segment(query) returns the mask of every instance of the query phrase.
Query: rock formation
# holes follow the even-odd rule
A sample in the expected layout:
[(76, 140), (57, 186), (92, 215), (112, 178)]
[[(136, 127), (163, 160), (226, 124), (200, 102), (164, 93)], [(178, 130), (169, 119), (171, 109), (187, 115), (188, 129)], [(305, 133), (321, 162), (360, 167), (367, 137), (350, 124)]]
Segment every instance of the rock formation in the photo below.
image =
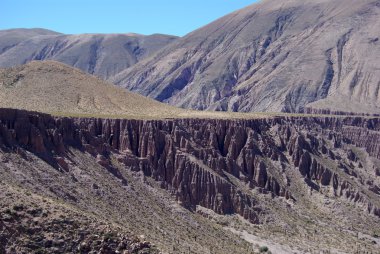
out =
[[(195, 210), (197, 205), (211, 209), (220, 214), (239, 214), (253, 223), (260, 223), (262, 208), (253, 194), (252, 190), (296, 201), (301, 193), (288, 182), (304, 178), (304, 184), (319, 192), (352, 200), (370, 213), (380, 217), (380, 202), (377, 191), (380, 185), (376, 173), (380, 156), (380, 122), (378, 118), (344, 117), (270, 117), (261, 119), (227, 120), (178, 119), (158, 120), (136, 120), (68, 118), (54, 117), (43, 114), (3, 108), (0, 112), (0, 144), (5, 149), (17, 151), (18, 147), (29, 150), (59, 170), (68, 170), (62, 159), (67, 157), (68, 148), (73, 147), (89, 153), (104, 167), (117, 177), (121, 175), (114, 167), (111, 159), (112, 155), (129, 170), (142, 172), (160, 182), (162, 187), (173, 193), (178, 201), (188, 209)], [(357, 150), (362, 148), (366, 156)]]

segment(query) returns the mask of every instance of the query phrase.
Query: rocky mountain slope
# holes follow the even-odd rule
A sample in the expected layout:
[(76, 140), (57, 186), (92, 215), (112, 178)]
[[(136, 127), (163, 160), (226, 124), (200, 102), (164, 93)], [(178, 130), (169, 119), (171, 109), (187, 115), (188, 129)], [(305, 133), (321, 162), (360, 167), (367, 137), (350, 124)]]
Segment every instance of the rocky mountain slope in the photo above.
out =
[[(272, 248), (279, 245), (283, 253), (301, 253), (319, 250), (352, 253), (359, 248), (375, 252), (380, 246), (377, 238), (380, 220), (380, 123), (378, 118), (342, 117), (291, 117), (281, 116), (256, 119), (226, 120), (214, 119), (120, 120), (52, 117), (48, 115), (3, 108), (0, 112), (0, 171), (2, 184), (8, 184), (40, 196), (49, 198), (79, 210), (90, 211), (93, 215), (136, 235), (144, 234), (162, 250), (175, 253), (186, 251), (192, 253), (248, 253), (259, 248), (247, 243), (264, 243)], [(245, 240), (239, 240), (232, 232), (242, 236)]]
[(308, 107), (345, 111), (375, 113), (380, 112), (380, 73), (379, 69), (380, 35), (380, 0), (264, 0), (224, 17), (179, 39), (155, 55), (120, 73), (112, 80), (118, 85), (158, 100), (185, 108), (247, 112), (252, 111), (274, 111), (299, 112)]
[(33, 60), (55, 60), (78, 68), (84, 71), (106, 79), (127, 68), (133, 65), (146, 57), (153, 55), (156, 51), (169, 44), (177, 38), (173, 36), (157, 34), (147, 36), (136, 34), (90, 34), (66, 35), (43, 29), (12, 29), (0, 31), (0, 67), (10, 67), (23, 64)]

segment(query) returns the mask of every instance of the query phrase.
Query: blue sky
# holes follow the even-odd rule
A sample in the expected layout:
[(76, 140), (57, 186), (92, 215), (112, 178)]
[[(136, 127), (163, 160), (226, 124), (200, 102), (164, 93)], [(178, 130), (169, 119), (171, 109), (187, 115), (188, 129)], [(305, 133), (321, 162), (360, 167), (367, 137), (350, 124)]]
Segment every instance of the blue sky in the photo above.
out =
[(123, 33), (132, 32), (144, 34), (160, 33), (177, 35), (181, 36), (214, 20), (226, 14), (254, 3), (256, 0), (143, 0), (33, 0), (0, 0), (0, 30), (12, 28), (33, 28), (37, 27), (49, 29), (64, 33), (72, 34), (79, 33)]

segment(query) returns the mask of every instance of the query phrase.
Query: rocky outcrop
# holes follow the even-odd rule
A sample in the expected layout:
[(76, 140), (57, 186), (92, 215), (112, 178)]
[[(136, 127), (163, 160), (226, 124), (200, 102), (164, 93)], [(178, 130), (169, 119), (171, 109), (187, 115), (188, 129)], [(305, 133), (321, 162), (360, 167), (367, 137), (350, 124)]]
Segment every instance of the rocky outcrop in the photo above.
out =
[[(44, 114), (8, 109), (0, 109), (0, 147), (5, 150), (26, 149), (36, 154), (59, 170), (68, 171), (70, 167), (61, 158), (69, 158), (68, 153), (71, 147), (90, 153), (98, 163), (106, 168), (116, 177), (123, 177), (112, 165), (113, 156), (128, 169), (142, 172), (160, 182), (162, 187), (173, 193), (182, 205), (192, 210), (198, 205), (211, 209), (220, 214), (239, 214), (254, 223), (258, 223), (262, 208), (252, 192), (264, 193), (295, 200), (298, 193), (292, 193), (288, 177), (288, 171), (299, 172), (299, 178), (308, 179), (307, 184), (320, 191), (324, 186), (331, 186), (335, 195), (366, 204), (370, 212), (375, 214), (378, 209), (379, 197), (375, 198), (361, 189), (360, 182), (365, 182), (366, 176), (360, 176), (358, 160), (353, 162), (356, 155), (344, 155), (346, 150), (354, 154), (350, 147), (355, 146), (363, 148), (374, 158), (380, 158), (380, 120), (367, 118), (303, 117), (271, 117), (259, 119), (234, 120), (200, 119), (135, 120), (70, 118), (54, 117)], [(350, 166), (348, 161), (358, 165)]]

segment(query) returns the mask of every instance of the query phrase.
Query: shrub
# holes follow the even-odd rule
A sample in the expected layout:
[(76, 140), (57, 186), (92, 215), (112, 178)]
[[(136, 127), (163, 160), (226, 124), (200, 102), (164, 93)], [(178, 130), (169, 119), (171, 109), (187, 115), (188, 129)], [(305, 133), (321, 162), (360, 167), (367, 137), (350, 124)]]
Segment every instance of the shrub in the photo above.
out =
[(26, 208), (21, 204), (17, 205), (15, 205), (13, 206), (13, 210), (18, 211), (22, 211)]
[(260, 253), (263, 253), (268, 251), (269, 250), (267, 246), (261, 246), (259, 249)]

